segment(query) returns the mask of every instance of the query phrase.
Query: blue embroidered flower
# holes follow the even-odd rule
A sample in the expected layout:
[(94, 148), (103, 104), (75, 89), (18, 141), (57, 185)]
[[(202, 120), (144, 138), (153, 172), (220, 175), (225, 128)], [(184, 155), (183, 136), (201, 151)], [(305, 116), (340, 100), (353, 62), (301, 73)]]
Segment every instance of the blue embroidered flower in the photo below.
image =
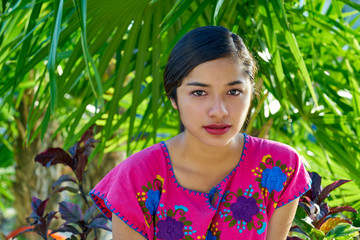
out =
[(249, 198), (242, 196), (241, 196), (237, 198), (237, 202), (234, 203), (230, 205), (230, 210), (232, 211), (232, 215), (234, 219), (239, 220), (237, 221), (242, 220), (246, 222), (250, 222), (251, 221), (253, 216), (259, 213), (259, 208), (256, 203), (255, 199), (251, 197)]
[(276, 166), (271, 169), (267, 168), (263, 171), (262, 176), (261, 185), (266, 188), (268, 189), (269, 193), (270, 193), (274, 190), (279, 192), (280, 191), (283, 189), (283, 184), (287, 179), (287, 177), (278, 166)]
[(212, 233), (209, 229), (207, 232), (207, 234), (205, 240), (217, 240), (217, 237), (214, 235)]
[(166, 217), (166, 220), (160, 220), (157, 225), (159, 231), (156, 235), (157, 239), (172, 240), (176, 240), (184, 238), (184, 231), (183, 233), (184, 224), (181, 222), (174, 219), (170, 217)]
[(155, 191), (150, 189), (147, 194), (147, 201), (146, 199), (145, 204), (146, 208), (148, 208), (151, 215), (154, 215), (155, 211), (156, 212), (160, 199), (160, 191), (158, 190)]

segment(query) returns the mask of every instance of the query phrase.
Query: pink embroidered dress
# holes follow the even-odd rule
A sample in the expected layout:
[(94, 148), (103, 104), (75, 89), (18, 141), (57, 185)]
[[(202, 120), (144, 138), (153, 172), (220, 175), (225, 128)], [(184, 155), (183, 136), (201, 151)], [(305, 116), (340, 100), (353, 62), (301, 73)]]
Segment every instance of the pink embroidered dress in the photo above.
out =
[[(170, 157), (165, 142), (158, 143), (131, 156), (116, 167), (104, 177), (90, 193), (94, 202), (107, 218), (111, 220), (113, 213), (136, 231), (147, 239), (161, 239), (168, 240), (187, 239), (205, 239), (210, 240), (221, 239), (225, 240), (234, 239), (265, 239), (269, 220), (275, 209), (289, 203), (303, 194), (311, 187), (311, 181), (297, 153), (287, 145), (257, 138), (244, 134), (245, 142), (242, 155), (237, 165), (228, 176), (206, 193), (190, 190), (179, 185), (173, 171)], [(218, 197), (212, 201), (217, 191)]]

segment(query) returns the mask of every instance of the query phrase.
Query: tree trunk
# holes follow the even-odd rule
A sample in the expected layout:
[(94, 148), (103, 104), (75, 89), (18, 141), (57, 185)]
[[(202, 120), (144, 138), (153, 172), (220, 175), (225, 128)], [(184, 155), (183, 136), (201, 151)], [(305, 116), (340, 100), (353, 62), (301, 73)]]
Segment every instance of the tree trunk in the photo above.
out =
[[(24, 94), (22, 103), (20, 105), (18, 111), (18, 118), (15, 119), (18, 132), (14, 139), (15, 139), (14, 154), (16, 166), (15, 171), (15, 180), (13, 186), (13, 191), (15, 199), (14, 206), (17, 214), (16, 223), (16, 227), (27, 225), (26, 218), (29, 217), (32, 212), (31, 204), (33, 196), (43, 200), (48, 196), (51, 189), (51, 184), (59, 178), (61, 166), (53, 166), (49, 168), (46, 168), (35, 162), (35, 156), (46, 149), (53, 146), (61, 146), (57, 139), (50, 141), (49, 139), (55, 128), (54, 124), (50, 122), (47, 133), (45, 135), (43, 143), (47, 143), (42, 145), (39, 137), (34, 140), (30, 145), (26, 143), (26, 123), (28, 115), (28, 110), (29, 106), (25, 103), (31, 102), (32, 94), (30, 91)], [(53, 204), (54, 200), (49, 201), (47, 209), (52, 209), (54, 208)]]

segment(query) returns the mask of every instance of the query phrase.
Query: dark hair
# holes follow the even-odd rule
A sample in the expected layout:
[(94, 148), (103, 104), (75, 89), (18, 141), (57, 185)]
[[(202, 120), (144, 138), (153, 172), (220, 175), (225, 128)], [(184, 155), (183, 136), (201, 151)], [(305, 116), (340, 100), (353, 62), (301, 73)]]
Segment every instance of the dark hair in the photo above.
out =
[(206, 26), (194, 29), (183, 36), (174, 47), (170, 55), (164, 71), (164, 86), (167, 96), (177, 101), (176, 94), (176, 90), (181, 84), (184, 78), (197, 66), (202, 63), (224, 57), (229, 57), (245, 66), (245, 72), (253, 82), (257, 70), (255, 61), (242, 40), (239, 36), (231, 32), (226, 28), (219, 26)]
[[(170, 55), (164, 71), (164, 87), (167, 96), (177, 102), (176, 89), (181, 85), (183, 80), (194, 68), (203, 63), (209, 61), (224, 57), (228, 57), (236, 61), (237, 61), (245, 67), (245, 72), (253, 82), (256, 72), (257, 72), (256, 63), (240, 36), (237, 35), (231, 32), (226, 28), (219, 26), (206, 26), (194, 29), (183, 36), (174, 47)], [(184, 132), (184, 127), (182, 123), (180, 123), (180, 131)]]

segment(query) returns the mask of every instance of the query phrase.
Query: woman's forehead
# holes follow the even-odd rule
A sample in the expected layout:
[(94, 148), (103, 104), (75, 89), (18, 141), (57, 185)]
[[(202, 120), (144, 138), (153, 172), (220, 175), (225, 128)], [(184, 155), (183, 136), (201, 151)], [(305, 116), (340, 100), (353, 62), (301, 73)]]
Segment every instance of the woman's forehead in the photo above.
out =
[(182, 85), (198, 85), (196, 86), (204, 85), (216, 82), (219, 82), (230, 85), (239, 84), (250, 80), (249, 67), (246, 66), (236, 61), (226, 58), (220, 58), (200, 64), (193, 69), (182, 81)]

